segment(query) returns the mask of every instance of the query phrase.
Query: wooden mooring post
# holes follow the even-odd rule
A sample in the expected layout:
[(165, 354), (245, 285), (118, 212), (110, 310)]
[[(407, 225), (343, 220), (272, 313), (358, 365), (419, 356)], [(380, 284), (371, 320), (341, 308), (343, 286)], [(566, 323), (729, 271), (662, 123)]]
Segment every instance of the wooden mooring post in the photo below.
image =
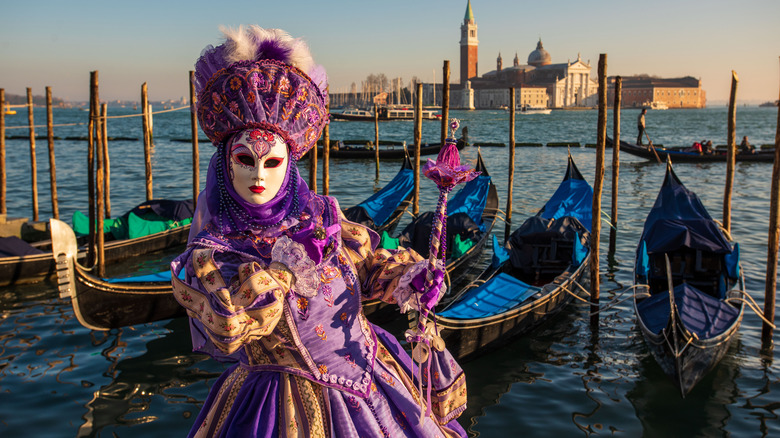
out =
[(505, 234), (504, 239), (505, 243), (508, 239), (511, 232), (512, 204), (513, 196), (513, 184), (515, 160), (515, 88), (510, 86), (509, 91), (509, 152), (508, 175), (507, 201), (506, 208)]
[[(104, 254), (105, 236), (103, 231), (104, 227), (104, 213), (105, 209), (104, 200), (105, 187), (104, 172), (104, 155), (103, 134), (107, 131), (105, 126), (107, 122), (105, 115), (106, 110), (102, 104), (100, 107), (100, 113), (98, 118), (98, 122), (95, 127), (96, 170), (96, 176), (95, 180), (96, 188), (96, 212), (97, 216), (96, 233), (96, 249), (97, 275), (100, 277), (105, 277), (105, 265)], [(97, 103), (99, 106), (99, 99)]]
[(153, 186), (151, 160), (151, 134), (149, 120), (150, 113), (148, 101), (147, 83), (143, 82), (141, 89), (142, 126), (143, 130), (144, 151), (145, 165), (146, 187), (146, 200), (149, 201), (153, 199)]
[(53, 120), (52, 97), (51, 87), (47, 86), (46, 89), (46, 101), (47, 123), (47, 133), (48, 151), (49, 165), (50, 187), (52, 210), (52, 217), (59, 220), (57, 187), (56, 180), (56, 167), (54, 147)]
[(442, 102), (441, 136), (440, 145), (443, 147), (448, 134), (449, 118), (449, 92), (450, 70), (450, 61), (445, 59), (443, 63)]
[[(778, 249), (780, 245), (780, 108), (778, 108), (775, 142), (775, 152), (772, 176), (770, 203), (770, 210), (768, 240), (768, 247), (767, 266), (765, 284), (764, 313), (765, 320), (773, 324), (775, 319), (778, 254)], [(773, 342), (773, 328), (765, 321), (762, 328), (762, 344), (766, 347), (771, 346)]]
[(87, 170), (89, 225), (89, 230), (87, 256), (87, 267), (93, 266), (96, 260), (96, 250), (95, 246), (96, 240), (96, 221), (97, 215), (95, 209), (95, 176), (94, 172), (95, 166), (94, 143), (96, 124), (98, 117), (99, 96), (98, 91), (98, 71), (92, 71), (90, 74), (90, 101), (88, 127)]
[(318, 148), (315, 141), (315, 146), (310, 149), (309, 153), (309, 187), (315, 194), (317, 191), (317, 181), (318, 153)]
[[(322, 194), (328, 197), (329, 193), (329, 160), (330, 144), (329, 127), (329, 123), (324, 126), (323, 132), (323, 154), (322, 161), (323, 159), (322, 181), (323, 185)], [(326, 106), (326, 113), (329, 117), (329, 102)]]
[(600, 54), (598, 66), (598, 78), (599, 82), (598, 95), (598, 116), (596, 162), (592, 214), (592, 223), (590, 247), (591, 251), (590, 257), (591, 261), (590, 273), (591, 289), (591, 324), (598, 324), (598, 307), (600, 291), (599, 260), (599, 250), (601, 223), (601, 198), (603, 185), (605, 161), (604, 159), (606, 143), (607, 109), (607, 54)]
[(610, 233), (609, 254), (614, 254), (616, 250), (616, 236), (618, 217), (618, 201), (619, 179), (619, 171), (620, 163), (619, 159), (620, 147), (621, 96), (622, 90), (622, 76), (617, 76), (615, 80), (613, 107), (613, 135), (612, 168), (611, 224)]
[(413, 208), (412, 213), (414, 217), (417, 217), (419, 213), (419, 200), (420, 178), (420, 164), (422, 115), (422, 83), (416, 83), (416, 97), (414, 121), (414, 191)]
[(33, 110), (34, 112), (32, 91), (29, 87), (26, 89), (27, 93), (28, 122), (29, 128), (29, 146), (31, 165), (31, 183), (32, 197), (33, 221), (39, 221), (37, 177), (37, 169), (35, 136), (34, 119)]
[(723, 227), (729, 234), (731, 230), (731, 205), (734, 179), (736, 156), (736, 136), (735, 132), (736, 120), (736, 98), (738, 81), (738, 77), (735, 71), (732, 71), (732, 77), (730, 97), (728, 109), (728, 118), (727, 139), (728, 149), (726, 162), (727, 166), (723, 206)]
[(375, 161), (375, 178), (378, 182), (380, 174), (379, 153), (379, 135), (378, 112), (378, 108), (376, 102), (373, 109), (374, 111), (375, 138), (374, 139)]
[(103, 186), (104, 192), (105, 217), (110, 219), (111, 215), (110, 190), (110, 161), (108, 148), (107, 121), (107, 103), (103, 103), (101, 106), (101, 125), (102, 129), (101, 134), (101, 141), (104, 180)]
[(192, 154), (193, 172), (192, 176), (193, 182), (193, 207), (197, 207), (197, 201), (200, 190), (199, 189), (199, 151), (198, 138), (199, 134), (198, 129), (198, 123), (196, 109), (197, 96), (195, 91), (194, 78), (194, 71), (190, 70), (189, 73), (189, 93), (190, 103), (192, 150)]
[(0, 214), (7, 214), (7, 197), (6, 160), (6, 149), (5, 126), (5, 90), (0, 87)]

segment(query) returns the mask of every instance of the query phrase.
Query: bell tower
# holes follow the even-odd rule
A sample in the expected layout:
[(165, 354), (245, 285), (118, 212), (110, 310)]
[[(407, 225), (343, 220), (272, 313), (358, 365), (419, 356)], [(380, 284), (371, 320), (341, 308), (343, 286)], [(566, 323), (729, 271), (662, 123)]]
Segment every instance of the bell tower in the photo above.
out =
[(471, 78), (478, 76), (478, 50), (477, 27), (469, 0), (468, 1), (463, 23), (461, 26), (460, 53), (460, 81), (463, 85)]

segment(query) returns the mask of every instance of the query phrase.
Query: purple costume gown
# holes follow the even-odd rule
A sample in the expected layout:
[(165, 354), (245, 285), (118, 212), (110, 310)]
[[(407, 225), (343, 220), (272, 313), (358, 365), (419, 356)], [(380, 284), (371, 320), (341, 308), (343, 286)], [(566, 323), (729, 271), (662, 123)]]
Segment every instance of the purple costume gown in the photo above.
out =
[[(379, 298), (394, 303), (393, 291), (407, 286), (410, 273), (424, 260), (412, 250), (377, 250), (378, 236), (373, 230), (345, 220), (335, 199), (312, 194), (300, 179), (300, 209), (272, 227), (224, 236), (212, 222), (206, 225), (183, 254), (172, 263), (175, 298), (186, 308), (190, 319), (194, 350), (206, 353), (219, 360), (237, 361), (214, 384), (189, 436), (314, 437), (440, 437), (467, 436), (456, 420), (466, 407), (466, 383), (462, 371), (445, 349), (443, 367), (429, 377), (436, 383), (431, 399), (432, 414), (420, 422), (420, 414), (427, 401), (425, 385), (420, 395), (417, 367), (393, 336), (367, 321), (362, 311), (362, 300)], [(184, 282), (176, 278), (184, 270)]]

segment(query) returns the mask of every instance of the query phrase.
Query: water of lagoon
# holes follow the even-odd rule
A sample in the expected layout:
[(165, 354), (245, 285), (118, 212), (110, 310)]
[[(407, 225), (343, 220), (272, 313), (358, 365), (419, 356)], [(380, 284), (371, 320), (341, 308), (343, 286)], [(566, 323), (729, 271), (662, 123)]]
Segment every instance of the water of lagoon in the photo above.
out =
[[(637, 328), (629, 299), (601, 313), (598, 328), (588, 324), (588, 306), (576, 301), (554, 319), (498, 350), (464, 364), (469, 388), (469, 407), (460, 420), (473, 436), (560, 436), (616, 435), (630, 437), (779, 436), (780, 393), (775, 351), (761, 348), (761, 320), (748, 310), (738, 336), (723, 360), (684, 400), (654, 361)], [(224, 366), (191, 352), (186, 319), (176, 319), (105, 332), (89, 331), (78, 324), (69, 303), (60, 299), (52, 282), (0, 289), (0, 433), (4, 436), (182, 436), (188, 431), (210, 387)], [(664, 174), (664, 166), (622, 153), (621, 157), (617, 240), (614, 256), (607, 255), (608, 225), (602, 226), (602, 304), (628, 296), (635, 248), (645, 216), (654, 202)], [(771, 163), (737, 163), (732, 210), (732, 234), (741, 245), (748, 292), (763, 305), (767, 241)], [(155, 115), (153, 148), (154, 197), (181, 199), (192, 196), (191, 144), (176, 139), (189, 138), (189, 117), (186, 110)], [(512, 206), (515, 223), (535, 213), (561, 181), (566, 165), (566, 148), (517, 148)], [(140, 118), (110, 119), (108, 136), (140, 139), (111, 141), (111, 202), (115, 216), (144, 201), (144, 165)], [(650, 111), (647, 131), (656, 144), (686, 146), (703, 138), (725, 145), (727, 112), (721, 109)], [(515, 141), (538, 143), (563, 142), (596, 143), (597, 112), (592, 111), (554, 111), (551, 115), (517, 116)], [(392, 179), (400, 163), (382, 160), (379, 181), (372, 161), (330, 160), (330, 193), (346, 206), (357, 203)], [(75, 210), (86, 211), (86, 141), (57, 140), (55, 144), (60, 215), (68, 221)], [(7, 140), (8, 215), (31, 217), (29, 145), (25, 139)], [(715, 218), (722, 217), (725, 164), (679, 164), (674, 167), (682, 181), (697, 193)], [(508, 143), (508, 113), (504, 111), (450, 111), (468, 129), (472, 143)], [(774, 143), (777, 113), (773, 108), (739, 108), (737, 115), (737, 137), (748, 135), (755, 145)], [(501, 208), (506, 206), (508, 148), (484, 147), (481, 152), (498, 188)], [(40, 215), (43, 220), (51, 216), (46, 140), (36, 141)], [(152, 255), (110, 267), (110, 274), (123, 275), (164, 269), (174, 253)], [(331, 139), (374, 139), (374, 123), (332, 122)], [(412, 122), (380, 122), (380, 139), (412, 142)], [(594, 148), (571, 148), (572, 155), (586, 179), (594, 183), (596, 156)], [(77, 109), (56, 109), (55, 124), (84, 123), (88, 113)], [(637, 110), (624, 110), (621, 119), (623, 138), (634, 139)], [(437, 193), (434, 186), (422, 178), (421, 211), (434, 207)], [(26, 129), (9, 128), (26, 124), (26, 111), (7, 117), (8, 136), (26, 135)], [(611, 192), (611, 153), (608, 149), (602, 206), (609, 213)], [(85, 136), (88, 128), (83, 124), (55, 128), (57, 137)], [(439, 142), (440, 123), (423, 122), (423, 142)], [(203, 188), (212, 146), (200, 143), (200, 175)], [(463, 149), (463, 159), (474, 162), (477, 147)], [(36, 108), (36, 123), (45, 123), (45, 111)], [(503, 239), (504, 223), (499, 221), (493, 232)], [(111, 109), (110, 115), (131, 114), (131, 109)], [(389, 327), (400, 335), (403, 320)], [(308, 179), (308, 163), (300, 162), (302, 173)]]

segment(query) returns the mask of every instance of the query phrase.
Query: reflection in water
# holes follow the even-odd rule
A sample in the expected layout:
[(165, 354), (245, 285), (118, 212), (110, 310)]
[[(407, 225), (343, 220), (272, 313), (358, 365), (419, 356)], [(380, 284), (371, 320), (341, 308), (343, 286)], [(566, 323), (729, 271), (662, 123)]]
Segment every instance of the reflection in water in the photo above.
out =
[[(104, 375), (112, 380), (94, 392), (94, 396), (85, 406), (87, 410), (83, 417), (84, 421), (77, 432), (79, 437), (95, 436), (105, 429), (113, 429), (160, 421), (159, 415), (178, 410), (184, 419), (194, 418), (205, 398), (195, 399), (195, 391), (185, 390), (191, 385), (218, 377), (222, 370), (219, 365), (208, 370), (195, 367), (207, 358), (191, 353), (189, 327), (184, 317), (165, 322), (164, 329), (157, 330), (157, 337), (145, 343), (146, 351), (137, 357), (128, 356), (127, 344), (121, 340), (124, 329), (113, 331), (97, 341), (101, 344), (109, 344), (101, 353), (110, 363)], [(175, 406), (174, 410), (169, 407), (152, 409), (152, 404), (161, 402)], [(134, 427), (134, 433), (142, 429)], [(99, 336), (101, 332), (91, 332)]]
[(581, 317), (572, 312), (570, 306), (555, 317), (528, 334), (521, 336), (503, 348), (463, 364), (467, 379), (469, 397), (467, 409), (461, 417), (461, 423), (473, 437), (505, 436), (507, 430), (529, 430), (523, 426), (526, 420), (535, 421), (540, 418), (529, 418), (526, 414), (510, 416), (500, 419), (495, 415), (489, 415), (493, 410), (511, 411), (516, 409), (515, 393), (524, 391), (534, 388), (533, 384), (549, 385), (555, 382), (547, 373), (549, 366), (559, 366), (566, 361), (568, 347), (561, 348), (560, 339), (571, 336), (578, 330), (574, 322)]
[[(693, 388), (685, 398), (681, 397), (677, 388), (660, 367), (647, 349), (643, 348), (638, 366), (638, 377), (635, 387), (626, 394), (626, 398), (631, 402), (644, 429), (644, 436), (649, 438), (656, 437), (681, 436), (695, 437), (729, 436), (728, 427), (732, 416), (728, 406), (736, 402), (740, 394), (735, 382), (739, 377), (739, 362), (734, 355), (738, 345), (732, 345), (724, 359)], [(685, 412), (695, 412), (697, 415), (686, 415)], [(738, 337), (733, 344), (740, 342)]]

